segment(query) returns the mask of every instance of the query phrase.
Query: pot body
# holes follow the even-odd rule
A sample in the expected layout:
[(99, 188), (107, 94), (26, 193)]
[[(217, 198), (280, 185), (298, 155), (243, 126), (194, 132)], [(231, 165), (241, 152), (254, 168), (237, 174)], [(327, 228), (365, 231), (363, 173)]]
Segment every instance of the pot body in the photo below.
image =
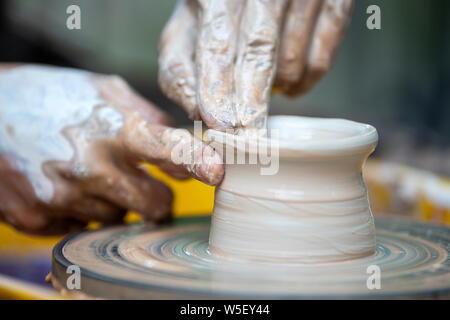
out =
[[(267, 162), (267, 156), (262, 162), (261, 149), (253, 148), (255, 143), (270, 145), (275, 135), (265, 139), (255, 139), (240, 143), (241, 138), (209, 130), (206, 136), (220, 152), (225, 152), (245, 153), (245, 163), (237, 163), (236, 159), (225, 163), (225, 176), (221, 185), (216, 188), (215, 203), (210, 232), (209, 249), (212, 254), (229, 258), (274, 262), (321, 263), (354, 259), (374, 254), (375, 248), (375, 233), (373, 219), (362, 174), (362, 168), (366, 159), (374, 149), (378, 138), (374, 127), (345, 120), (295, 117), (274, 117), (269, 120), (269, 130), (278, 130), (277, 136), (279, 140), (267, 154), (272, 155), (271, 164)], [(248, 160), (256, 155), (257, 162)], [(278, 170), (266, 170), (270, 165)]]

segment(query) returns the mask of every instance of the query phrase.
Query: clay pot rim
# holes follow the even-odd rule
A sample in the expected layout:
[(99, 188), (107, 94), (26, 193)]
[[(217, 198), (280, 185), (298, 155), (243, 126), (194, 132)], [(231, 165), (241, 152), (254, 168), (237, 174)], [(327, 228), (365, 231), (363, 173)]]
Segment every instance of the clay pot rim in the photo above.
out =
[[(295, 116), (271, 116), (269, 119), (269, 129), (276, 128), (282, 130), (290, 129), (293, 130), (303, 128), (328, 130), (331, 129), (341, 133), (345, 132), (346, 136), (319, 140), (294, 139), (290, 141), (279, 139), (279, 152), (281, 156), (287, 156), (292, 155), (297, 156), (314, 154), (317, 155), (346, 155), (356, 153), (363, 153), (372, 152), (376, 146), (378, 141), (378, 134), (376, 129), (371, 125), (344, 119), (336, 118), (322, 118)], [(249, 153), (248, 144), (261, 143), (270, 146), (271, 139), (266, 137), (251, 137), (240, 135), (236, 135), (216, 130), (210, 129), (205, 132), (205, 141), (231, 145), (235, 148)]]

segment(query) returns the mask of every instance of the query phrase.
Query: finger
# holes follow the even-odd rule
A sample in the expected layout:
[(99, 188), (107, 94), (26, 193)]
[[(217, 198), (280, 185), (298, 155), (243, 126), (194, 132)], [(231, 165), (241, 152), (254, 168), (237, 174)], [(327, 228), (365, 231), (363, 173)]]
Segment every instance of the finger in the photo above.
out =
[(29, 234), (40, 235), (59, 235), (74, 231), (78, 231), (84, 228), (86, 224), (76, 219), (68, 217), (74, 212), (65, 212), (64, 214), (60, 213), (57, 215), (49, 216), (49, 210), (45, 208), (23, 208), (17, 211), (4, 213), (3, 220), (19, 231)]
[(129, 174), (128, 178), (131, 183), (136, 186), (144, 197), (148, 197), (146, 206), (141, 209), (137, 207), (133, 210), (141, 214), (142, 218), (147, 221), (160, 222), (166, 220), (168, 216), (170, 216), (173, 198), (173, 194), (170, 188), (163, 183), (153, 178), (146, 175), (134, 176)]
[(140, 161), (146, 161), (168, 169), (189, 175), (210, 185), (217, 185), (223, 178), (224, 170), (221, 156), (212, 148), (197, 138), (192, 136), (187, 129), (176, 129), (163, 126), (150, 126), (143, 119), (128, 117), (121, 135), (121, 142), (126, 151), (130, 156), (129, 162), (135, 165)]
[[(152, 181), (135, 168), (131, 170), (126, 164), (126, 159), (119, 158), (124, 154), (118, 151), (113, 162), (109, 156), (91, 163), (82, 178), (74, 177), (70, 166), (63, 164), (57, 167), (61, 176), (73, 182), (69, 184), (59, 183), (57, 196), (52, 203), (57, 218), (62, 216), (58, 214), (72, 214), (69, 216), (83, 222), (98, 221), (104, 223), (113, 223), (121, 220), (127, 210), (133, 210), (148, 216), (154, 215), (155, 219), (169, 213), (172, 196), (169, 189), (155, 180)], [(117, 168), (116, 163), (124, 163), (123, 168)], [(66, 212), (65, 208), (70, 208), (70, 213)]]
[(72, 217), (83, 222), (87, 223), (91, 221), (96, 221), (104, 223), (111, 223), (120, 222), (125, 214), (126, 210), (111, 203), (102, 199), (89, 196), (84, 196), (83, 198), (76, 202), (70, 205), (70, 209), (74, 214)]
[(236, 109), (240, 127), (261, 129), (265, 128), (268, 109), (268, 102), (275, 72), (276, 54), (277, 49), (281, 23), (286, 7), (287, 1), (283, 0), (271, 0), (267, 1), (251, 0), (247, 0), (242, 19), (241, 32), (239, 39), (235, 76), (236, 100)]
[(187, 112), (191, 119), (199, 119), (199, 114), (197, 105), (196, 90), (195, 67), (194, 60), (198, 23), (196, 15), (198, 10), (196, 1), (192, 0), (179, 0), (175, 10), (164, 29), (161, 36), (159, 46), (159, 66), (158, 81), (161, 89), (165, 95), (184, 108)]
[(138, 212), (147, 218), (156, 221), (165, 217), (170, 211), (172, 196), (170, 189), (163, 184), (149, 177), (138, 177), (128, 173), (120, 171), (116, 168), (108, 165), (103, 165), (100, 171), (86, 183), (85, 188), (86, 192), (91, 195), (96, 197), (100, 197), (124, 209), (131, 210)]
[(319, 16), (317, 24), (313, 35), (305, 72), (298, 86), (294, 86), (288, 93), (290, 95), (296, 95), (304, 93), (308, 91), (330, 70), (335, 57), (351, 12), (352, 4), (352, 0), (325, 0)]
[[(27, 232), (32, 234), (41, 235), (52, 236), (65, 234), (73, 232), (78, 232), (86, 228), (87, 224), (83, 222), (73, 218), (53, 218), (55, 219), (50, 219), (48, 224), (42, 229), (37, 231)], [(68, 216), (72, 213), (66, 212), (63, 216)]]
[(207, 125), (211, 128), (222, 130), (235, 127), (237, 122), (233, 102), (234, 104), (233, 92), (234, 88), (233, 84), (234, 80), (234, 61), (236, 56), (237, 44), (237, 35), (242, 8), (244, 1), (240, 0), (225, 0), (221, 1), (207, 0), (201, 0), (201, 20), (200, 31), (196, 51), (196, 60), (198, 80), (197, 89), (200, 115)]
[(52, 178), (55, 188), (55, 192), (51, 203), (44, 210), (51, 219), (57, 219), (72, 218), (87, 223), (91, 221), (95, 221), (109, 223), (120, 221), (125, 213), (123, 208), (118, 207), (100, 198), (92, 197), (84, 191), (84, 185), (89, 182), (89, 170), (86, 168), (80, 172), (73, 164), (65, 162), (54, 162), (46, 171), (47, 175)]
[(303, 74), (308, 52), (308, 47), (311, 40), (311, 35), (317, 20), (319, 11), (323, 2), (322, 0), (291, 0), (287, 11), (281, 38), (277, 66), (277, 72), (274, 86), (286, 90), (290, 85), (295, 84), (300, 80)]

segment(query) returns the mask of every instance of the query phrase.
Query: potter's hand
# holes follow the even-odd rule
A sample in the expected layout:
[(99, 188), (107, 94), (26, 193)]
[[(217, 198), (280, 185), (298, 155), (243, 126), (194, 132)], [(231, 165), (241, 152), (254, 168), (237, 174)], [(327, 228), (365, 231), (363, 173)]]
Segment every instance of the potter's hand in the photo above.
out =
[[(3, 66), (0, 71), (0, 177), (0, 219), (8, 222), (20, 230), (35, 233), (61, 233), (85, 225), (88, 221), (112, 222), (120, 220), (127, 208), (142, 214), (145, 219), (153, 221), (161, 220), (169, 213), (172, 196), (169, 188), (146, 174), (139, 165), (142, 160), (158, 165), (173, 177), (182, 178), (190, 175), (211, 185), (217, 184), (222, 179), (223, 169), (220, 158), (212, 148), (193, 138), (186, 130), (169, 128), (170, 121), (167, 116), (137, 94), (120, 77), (97, 75), (78, 70), (37, 66)], [(183, 153), (194, 153), (200, 161), (184, 162), (178, 158)]]
[(222, 0), (180, 0), (162, 34), (160, 44), (160, 59), (159, 84), (166, 95), (184, 108), (192, 118), (197, 119), (201, 117), (209, 127), (221, 130), (233, 127), (239, 133), (242, 129), (257, 128), (265, 128), (268, 109), (268, 102), (274, 78), (276, 87), (288, 95), (297, 95), (310, 90), (319, 79), (330, 69), (351, 10), (352, 0)]

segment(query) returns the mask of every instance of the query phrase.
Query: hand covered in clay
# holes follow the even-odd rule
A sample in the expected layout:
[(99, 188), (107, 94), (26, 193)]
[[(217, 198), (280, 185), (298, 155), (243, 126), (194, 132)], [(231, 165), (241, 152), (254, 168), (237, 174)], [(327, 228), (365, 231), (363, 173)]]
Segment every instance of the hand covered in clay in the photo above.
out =
[[(172, 197), (170, 189), (144, 172), (139, 162), (145, 161), (158, 165), (169, 174), (177, 178), (192, 176), (211, 185), (219, 183), (224, 175), (220, 156), (211, 148), (189, 134), (186, 130), (169, 128), (171, 121), (167, 116), (137, 94), (119, 77), (94, 74), (80, 70), (39, 66), (27, 66), (3, 65), (0, 69), (0, 177), (0, 218), (20, 230), (32, 233), (49, 234), (63, 233), (83, 226), (91, 220), (108, 223), (120, 221), (127, 209), (139, 212), (145, 220), (156, 221), (163, 219), (169, 214)], [(190, 158), (182, 152), (191, 153), (197, 161), (183, 161)]]
[(353, 0), (179, 0), (176, 8), (162, 34), (160, 42), (159, 75), (159, 85), (166, 95), (184, 108), (193, 119), (202, 118), (208, 126), (219, 130), (234, 129), (236, 133), (244, 132), (248, 129), (265, 129), (270, 95), (273, 84), (284, 93), (293, 96), (304, 93), (311, 89), (324, 74), (330, 69), (350, 14)]

